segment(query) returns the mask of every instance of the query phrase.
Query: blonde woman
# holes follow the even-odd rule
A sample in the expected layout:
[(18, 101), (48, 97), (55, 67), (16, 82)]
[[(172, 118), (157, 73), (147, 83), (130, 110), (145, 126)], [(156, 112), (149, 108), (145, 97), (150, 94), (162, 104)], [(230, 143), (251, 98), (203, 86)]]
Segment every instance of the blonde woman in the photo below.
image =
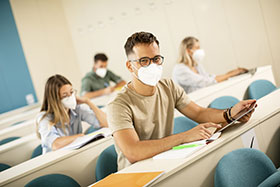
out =
[[(74, 141), (78, 137), (83, 136), (81, 122), (84, 121), (92, 125), (96, 128), (101, 127), (108, 127), (107, 123), (106, 114), (97, 107), (87, 98), (80, 98), (76, 96), (76, 92), (73, 88), (71, 82), (64, 77), (60, 75), (54, 75), (49, 78), (46, 83), (45, 87), (43, 103), (39, 114), (36, 119), (37, 127), (37, 132), (40, 138), (41, 138), (43, 153), (44, 154), (48, 152), (56, 150), (65, 146)], [(81, 104), (87, 104), (85, 105), (79, 105)]]
[(227, 73), (222, 75), (212, 75), (207, 73), (204, 69), (200, 63), (203, 59), (205, 55), (204, 50), (200, 48), (200, 44), (198, 39), (194, 37), (186, 37), (181, 43), (180, 47), (179, 56), (179, 63), (174, 68), (172, 77), (174, 81), (182, 87), (183, 87), (186, 93), (189, 93), (201, 88), (226, 80), (231, 77), (247, 72), (248, 70), (244, 68), (238, 68)]

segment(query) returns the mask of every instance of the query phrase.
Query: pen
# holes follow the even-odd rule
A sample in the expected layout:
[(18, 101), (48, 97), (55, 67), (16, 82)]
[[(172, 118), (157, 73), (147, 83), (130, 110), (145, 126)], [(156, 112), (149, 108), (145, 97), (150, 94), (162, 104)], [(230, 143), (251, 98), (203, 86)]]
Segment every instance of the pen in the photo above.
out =
[(176, 150), (178, 150), (186, 148), (190, 148), (195, 147), (202, 145), (205, 145), (203, 144), (192, 144), (188, 145), (182, 145), (176, 146), (171, 149)]
[(105, 82), (104, 85), (106, 88), (110, 85), (109, 84)]
[(251, 141), (250, 148), (253, 148), (254, 136), (253, 136)]

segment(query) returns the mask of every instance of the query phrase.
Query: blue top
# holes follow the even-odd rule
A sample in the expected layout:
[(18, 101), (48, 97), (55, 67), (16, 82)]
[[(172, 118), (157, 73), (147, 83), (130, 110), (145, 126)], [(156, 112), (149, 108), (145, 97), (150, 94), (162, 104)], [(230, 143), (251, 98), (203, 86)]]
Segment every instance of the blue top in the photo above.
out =
[(41, 137), (41, 141), (43, 152), (43, 154), (52, 151), (52, 145), (56, 138), (64, 136), (69, 136), (78, 134), (82, 133), (82, 125), (81, 121), (84, 121), (91, 125), (95, 128), (99, 128), (100, 126), (98, 119), (97, 119), (95, 114), (87, 105), (83, 104), (84, 105), (77, 105), (76, 109), (72, 110), (71, 108), (70, 111), (70, 125), (66, 123), (65, 129), (62, 129), (60, 122), (54, 125), (49, 125), (52, 123), (50, 122), (53, 117), (52, 115), (48, 115), (44, 118), (41, 121), (41, 119), (45, 113), (46, 112), (40, 112), (36, 118), (36, 122), (38, 122), (38, 132), (40, 133)]
[(198, 72), (198, 73), (193, 72), (188, 66), (182, 63), (175, 65), (174, 69), (173, 70), (172, 79), (173, 79), (175, 83), (179, 84), (185, 91), (187, 93), (189, 93), (204, 87), (217, 83), (217, 82), (215, 79), (216, 76), (214, 75), (208, 74), (200, 64), (199, 64), (195, 67)]

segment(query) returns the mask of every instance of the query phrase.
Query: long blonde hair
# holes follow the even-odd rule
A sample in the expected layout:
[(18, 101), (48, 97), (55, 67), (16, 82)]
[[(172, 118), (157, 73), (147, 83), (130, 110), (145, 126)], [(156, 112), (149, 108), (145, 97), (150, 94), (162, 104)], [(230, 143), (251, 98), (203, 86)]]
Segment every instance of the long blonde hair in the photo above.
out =
[(191, 56), (187, 53), (187, 49), (192, 49), (195, 43), (195, 42), (199, 42), (200, 41), (196, 38), (191, 36), (189, 37), (187, 37), (183, 39), (180, 45), (179, 54), (178, 62), (180, 63), (184, 63), (190, 67), (193, 67), (197, 65), (197, 62), (194, 61)]
[[(50, 114), (51, 118), (51, 122), (50, 125), (52, 126), (60, 122), (60, 123), (62, 127), (64, 131), (65, 129), (65, 123), (69, 123), (70, 121), (69, 114), (68, 116), (67, 111), (63, 105), (62, 106), (60, 95), (60, 91), (61, 87), (67, 84), (72, 85), (70, 81), (63, 76), (61, 75), (56, 74), (56, 75), (50, 77), (47, 81), (45, 86), (43, 102), (42, 106), (40, 111), (45, 113), (41, 119), (40, 120), (40, 121)], [(40, 135), (38, 131), (38, 127), (39, 123), (40, 122), (36, 121), (36, 131), (39, 138), (40, 138)]]

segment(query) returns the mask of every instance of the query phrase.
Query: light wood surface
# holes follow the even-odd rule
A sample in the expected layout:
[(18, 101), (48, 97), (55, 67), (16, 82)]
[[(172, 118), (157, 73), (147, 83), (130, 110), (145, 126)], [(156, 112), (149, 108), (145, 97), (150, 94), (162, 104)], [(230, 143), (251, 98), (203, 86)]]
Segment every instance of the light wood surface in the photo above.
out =
[(59, 173), (67, 175), (71, 177), (77, 181), (81, 186), (87, 186), (95, 182), (95, 172), (96, 162), (99, 155), (104, 149), (113, 144), (112, 136), (110, 136), (87, 145), (77, 150), (60, 150), (48, 153), (27, 161), (7, 170), (1, 172), (0, 179), (0, 186), (8, 186), (12, 187), (19, 186), (23, 186), (32, 180), (40, 176), (53, 173)]
[(279, 98), (280, 94), (280, 90), (278, 90), (258, 100), (258, 107), (255, 112), (250, 121), (245, 124), (231, 127), (224, 131), (219, 139), (211, 143), (192, 155), (184, 159), (168, 160), (157, 160), (149, 159), (138, 162), (120, 171), (121, 173), (128, 172), (155, 171), (160, 171), (162, 170), (166, 172), (162, 177), (155, 182), (153, 186), (199, 186), (214, 186), (214, 178), (215, 168), (219, 160), (227, 153), (239, 148), (243, 148), (244, 144), (241, 137), (248, 131), (253, 129), (256, 135), (260, 150), (267, 154), (272, 160), (277, 167), (279, 167), (280, 161), (279, 145), (280, 133), (280, 102)]

